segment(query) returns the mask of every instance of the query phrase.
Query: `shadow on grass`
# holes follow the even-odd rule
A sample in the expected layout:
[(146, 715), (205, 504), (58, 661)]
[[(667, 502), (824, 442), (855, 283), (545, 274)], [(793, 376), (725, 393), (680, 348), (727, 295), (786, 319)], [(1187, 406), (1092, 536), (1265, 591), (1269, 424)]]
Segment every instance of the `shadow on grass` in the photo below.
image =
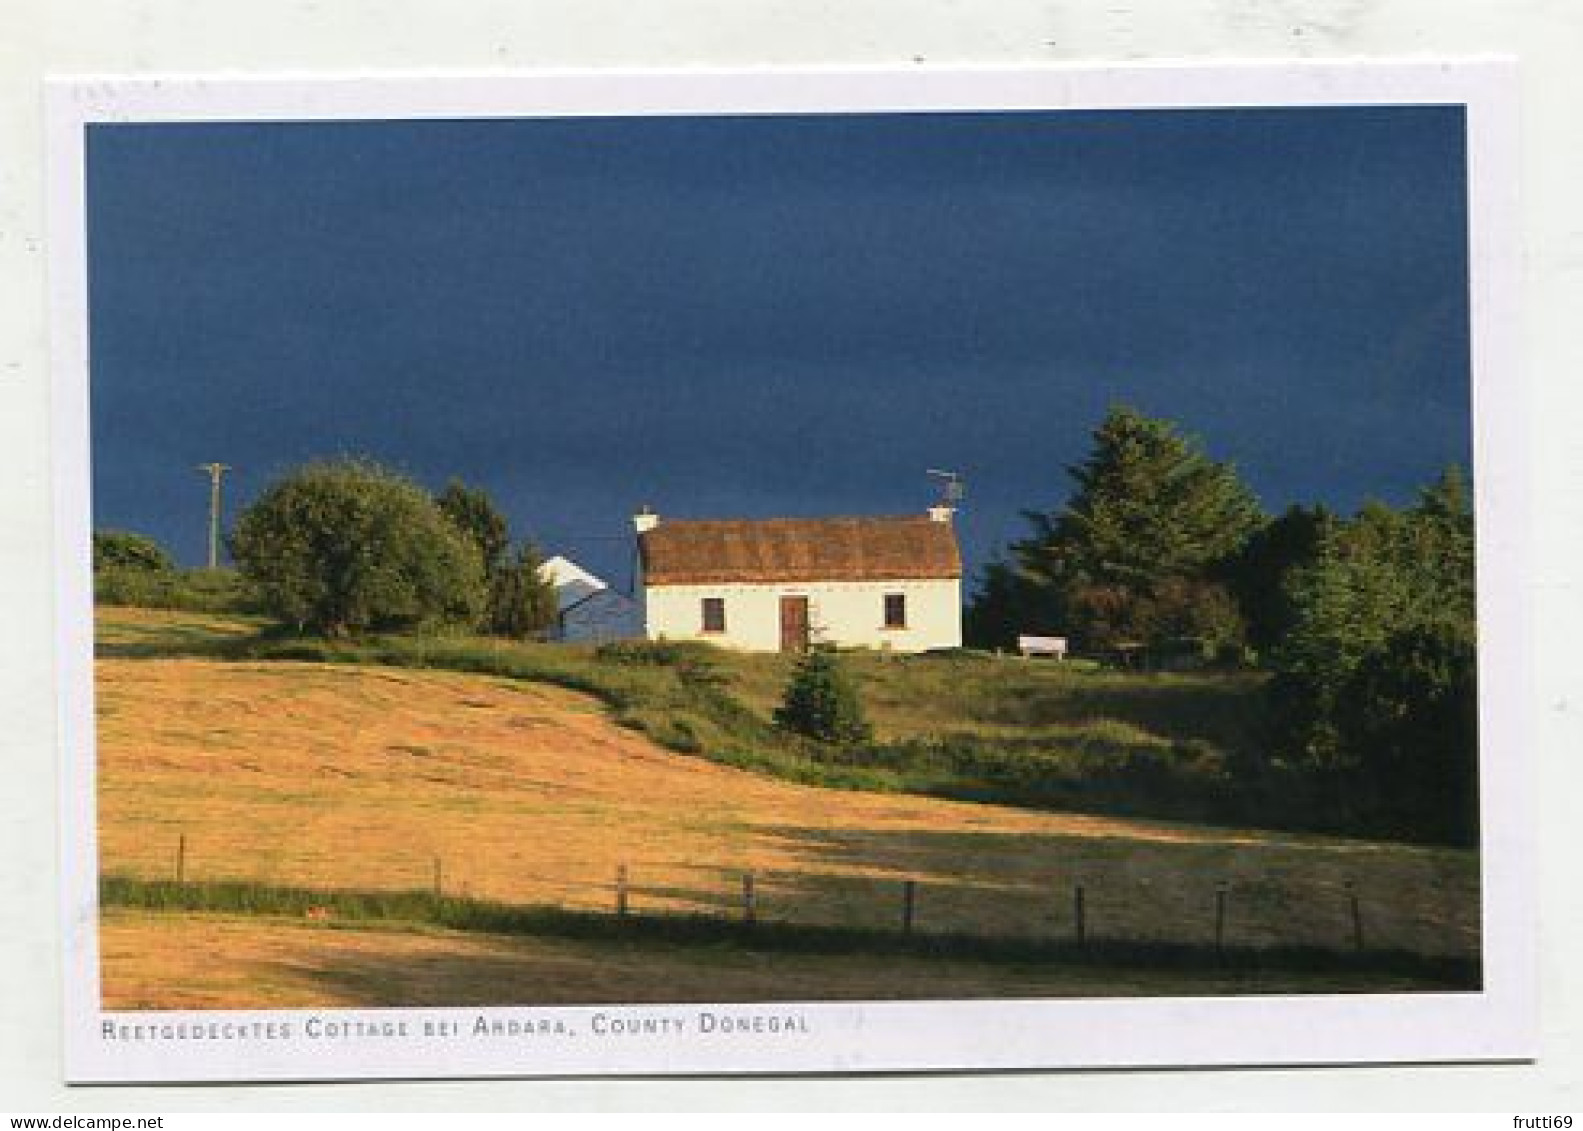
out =
[(1109, 674), (1040, 683), (1024, 680), (999, 687), (989, 686), (964, 707), (969, 717), (1010, 725), (1083, 724), (1111, 720), (1129, 723), (1147, 732), (1180, 740), (1197, 739), (1227, 750), (1247, 745), (1258, 732), (1263, 676), (1247, 673), (1213, 676), (1174, 674), (1149, 676)]
[(905, 957), (1019, 965), (1190, 973), (1195, 972), (1397, 976), (1434, 990), (1477, 990), (1482, 984), (1478, 961), (1390, 949), (1340, 950), (1309, 946), (1250, 947), (1093, 937), (1084, 942), (947, 933), (911, 933), (865, 927), (838, 927), (770, 921), (749, 923), (702, 915), (614, 914), (508, 904), (410, 891), (383, 892), (303, 889), (233, 881), (183, 883), (108, 876), (101, 879), (101, 904), (106, 907), (307, 918), (321, 915), (341, 922), (425, 925), (457, 931), (682, 948), (721, 948), (742, 953)]
[(186, 658), (211, 659), (245, 659), (250, 649), (267, 636), (263, 630), (252, 632), (218, 628), (200, 623), (184, 624), (159, 623), (146, 625), (118, 624), (111, 633), (101, 634), (95, 645), (95, 657), (113, 659), (163, 659)]
[(1016, 830), (755, 825), (754, 833), (783, 848), (783, 869), (759, 875), (764, 907), (822, 908), (821, 918), (894, 926), (904, 914), (904, 881), (914, 881), (915, 921), (927, 927), (1021, 936), (1075, 933), (1075, 889), (1083, 887), (1089, 934), (1211, 947), (1216, 933), (1217, 893), (1222, 893), (1224, 941), (1248, 949), (1318, 949), (1351, 952), (1359, 918), (1368, 943), (1381, 949), (1452, 957), (1477, 964), (1480, 942), (1478, 859), (1471, 853), (1333, 840), (1269, 837), (1249, 832), (1158, 823), (1107, 827), (1108, 818), (1073, 816), (1071, 832)]

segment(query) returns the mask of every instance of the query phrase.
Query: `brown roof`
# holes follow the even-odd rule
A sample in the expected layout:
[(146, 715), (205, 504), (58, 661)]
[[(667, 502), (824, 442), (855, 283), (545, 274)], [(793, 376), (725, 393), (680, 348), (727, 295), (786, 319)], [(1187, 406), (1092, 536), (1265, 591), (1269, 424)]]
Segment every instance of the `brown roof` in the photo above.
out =
[(651, 585), (756, 582), (804, 582), (960, 578), (963, 568), (952, 524), (921, 516), (742, 520), (661, 520), (656, 527), (638, 535), (646, 582)]

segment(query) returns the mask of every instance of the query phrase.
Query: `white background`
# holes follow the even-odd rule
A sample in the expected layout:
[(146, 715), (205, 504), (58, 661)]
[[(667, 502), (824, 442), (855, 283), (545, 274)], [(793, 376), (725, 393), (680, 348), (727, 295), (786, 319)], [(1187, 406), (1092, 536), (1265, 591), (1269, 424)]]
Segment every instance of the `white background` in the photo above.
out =
[[(1336, 0), (1104, 0), (761, 2), (453, 0), (449, 3), (159, 0), (0, 0), (0, 460), (0, 557), (8, 632), (0, 652), (0, 768), (0, 1107), (15, 1110), (450, 1108), (686, 1106), (1188, 1108), (1449, 1108), (1531, 1113), (1580, 1108), (1578, 976), (1566, 959), (1583, 951), (1576, 799), (1583, 791), (1573, 685), (1582, 665), (1572, 657), (1582, 618), (1574, 591), (1583, 553), (1583, 402), (1574, 391), (1583, 351), (1573, 331), (1583, 299), (1575, 280), (1583, 258), (1577, 186), (1583, 167), (1583, 6), (1571, 0), (1461, 2)], [(306, 1086), (281, 1089), (61, 1089), (54, 733), (40, 78), (47, 73), (405, 70), (551, 66), (749, 66), (761, 63), (1025, 63), (1083, 59), (1411, 56), (1513, 53), (1523, 61), (1525, 295), (1524, 352), (1530, 383), (1532, 477), (1542, 508), (1526, 590), (1536, 610), (1536, 664), (1527, 702), (1541, 770), (1542, 1058), (1533, 1066), (1371, 1068), (1288, 1071), (1079, 1073), (854, 1080), (583, 1081)]]

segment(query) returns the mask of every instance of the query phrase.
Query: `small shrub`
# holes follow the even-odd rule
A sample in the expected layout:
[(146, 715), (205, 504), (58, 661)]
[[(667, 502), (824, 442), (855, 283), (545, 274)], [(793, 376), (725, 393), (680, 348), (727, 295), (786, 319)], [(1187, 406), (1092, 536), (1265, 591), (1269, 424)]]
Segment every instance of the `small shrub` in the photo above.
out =
[(710, 663), (715, 650), (711, 645), (702, 642), (634, 639), (608, 641), (598, 645), (594, 651), (595, 659), (603, 663), (633, 666), (676, 666), (688, 663)]
[(855, 686), (834, 654), (825, 649), (812, 649), (800, 659), (787, 686), (782, 706), (775, 713), (775, 722), (785, 730), (824, 743), (846, 745), (867, 742), (873, 734), (864, 716)]
[(263, 606), (258, 594), (237, 570), (220, 568), (187, 570), (181, 573), (174, 602), (170, 607), (186, 611), (213, 613), (256, 613), (262, 611)]
[(111, 570), (135, 574), (169, 574), (175, 571), (175, 565), (168, 552), (151, 538), (127, 530), (109, 529), (94, 531), (92, 540), (93, 568), (96, 574)]
[(182, 571), (151, 571), (138, 568), (110, 567), (95, 573), (95, 601), (102, 605), (117, 605), (202, 613), (254, 614), (263, 610), (257, 594), (241, 575), (230, 569), (198, 569)]
[(680, 753), (695, 754), (703, 753), (705, 748), (696, 727), (686, 718), (673, 718), (664, 719), (658, 726), (646, 729), (650, 737), (661, 744)]
[(708, 656), (689, 656), (681, 659), (676, 666), (677, 677), (683, 686), (693, 691), (707, 694), (721, 692), (731, 684), (731, 678), (718, 662)]
[(95, 601), (102, 605), (117, 605), (150, 608), (167, 608), (174, 588), (172, 575), (139, 569), (110, 568), (97, 571), (94, 576)]

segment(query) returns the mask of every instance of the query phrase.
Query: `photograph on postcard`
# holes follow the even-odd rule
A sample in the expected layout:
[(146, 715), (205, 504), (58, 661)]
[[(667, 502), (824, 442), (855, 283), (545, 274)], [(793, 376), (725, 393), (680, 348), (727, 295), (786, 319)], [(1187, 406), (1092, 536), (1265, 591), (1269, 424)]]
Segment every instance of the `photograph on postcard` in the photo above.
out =
[[(808, 1028), (807, 1016), (773, 1004), (1478, 994), (1484, 986), (1472, 331), (1467, 108), (1453, 103), (1315, 105), (88, 121), (83, 134), (92, 535), (95, 867), (99, 1008), (116, 1012), (757, 1004), (752, 1017), (692, 1009), (687, 1025)], [(660, 1021), (608, 1009), (566, 1021), (551, 1009), (531, 1023), (600, 1035)]]

